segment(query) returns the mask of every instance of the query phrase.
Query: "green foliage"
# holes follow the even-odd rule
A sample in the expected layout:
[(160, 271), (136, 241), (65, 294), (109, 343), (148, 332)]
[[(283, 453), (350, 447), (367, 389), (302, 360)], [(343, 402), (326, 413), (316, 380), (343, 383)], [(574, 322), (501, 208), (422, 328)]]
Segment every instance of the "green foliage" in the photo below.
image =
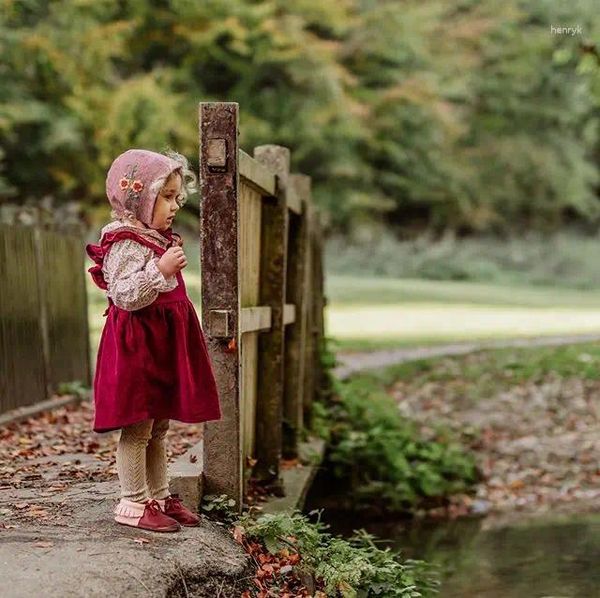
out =
[(339, 348), (340, 341), (334, 337), (328, 336), (324, 336), (319, 339), (318, 353), (323, 376), (320, 392), (322, 400), (326, 401), (330, 400), (336, 383), (336, 378), (333, 372), (334, 368), (341, 363), (336, 359)]
[(422, 438), (414, 424), (400, 415), (394, 399), (386, 393), (383, 382), (392, 380), (389, 376), (383, 379), (368, 375), (358, 375), (340, 384), (337, 402), (330, 407), (331, 430), (329, 458), (334, 475), (348, 484), (356, 506), (377, 505), (394, 510), (403, 510), (413, 508), (427, 498), (439, 499), (455, 493), (468, 491), (477, 478), (477, 472), (473, 456), (466, 453), (458, 443), (452, 441), (447, 431), (439, 429), (434, 440)]
[[(0, 196), (19, 202), (50, 196), (59, 201), (83, 201), (88, 221), (103, 220), (108, 214), (103, 178), (112, 159), (127, 147), (142, 146), (157, 150), (174, 147), (194, 161), (197, 154), (197, 101), (234, 100), (241, 106), (240, 143), (247, 151), (262, 143), (279, 143), (292, 149), (292, 169), (311, 174), (316, 202), (322, 207), (326, 227), (347, 233), (383, 223), (404, 230), (409, 228), (466, 231), (506, 231), (516, 225), (548, 230), (572, 219), (597, 224), (600, 217), (597, 201), (599, 142), (600, 66), (592, 41), (598, 38), (597, 6), (593, 0), (573, 2), (511, 0), (470, 2), (355, 0), (286, 2), (243, 0), (192, 2), (188, 0), (0, 1)], [(551, 35), (549, 25), (582, 24), (584, 36)], [(435, 262), (430, 275), (440, 276)]]
[(600, 273), (596, 261), (597, 235), (584, 235), (580, 231), (567, 229), (551, 235), (534, 234), (497, 238), (490, 236), (480, 236), (476, 238), (459, 238), (450, 234), (438, 239), (426, 234), (414, 240), (402, 240), (391, 234), (380, 234), (373, 238), (350, 242), (338, 235), (327, 242), (325, 260), (328, 266), (328, 274), (350, 274), (400, 278), (484, 282), (505, 284), (558, 286), (581, 289), (600, 288)]
[(339, 341), (334, 337), (324, 336), (320, 339), (321, 343), (319, 347), (319, 356), (321, 365), (328, 375), (331, 375), (331, 370), (339, 363), (336, 355)]
[(327, 441), (329, 440), (331, 427), (330, 413), (328, 409), (322, 401), (313, 401), (311, 405), (311, 433)]
[(527, 381), (539, 382), (549, 375), (565, 378), (577, 378), (585, 380), (600, 380), (600, 369), (598, 365), (600, 357), (600, 345), (596, 344), (576, 344), (557, 347), (515, 348), (479, 351), (463, 357), (421, 360), (389, 367), (384, 370), (384, 375), (389, 379), (406, 381), (417, 386), (422, 386), (432, 381), (446, 383), (461, 381), (465, 393), (487, 396)]
[(203, 511), (222, 522), (231, 523), (237, 518), (237, 513), (234, 509), (236, 502), (225, 494), (221, 495), (203, 495), (201, 507)]
[(320, 400), (312, 400), (310, 408), (309, 426), (302, 429), (302, 437), (305, 441), (312, 435), (322, 438), (327, 441), (329, 440), (331, 424), (329, 411), (327, 407), (333, 396), (338, 383), (337, 379), (333, 373), (333, 369), (338, 365), (337, 354), (339, 342), (335, 337), (323, 336), (320, 340), (320, 344), (318, 348), (320, 363), (323, 375), (319, 390), (320, 396)]
[[(360, 92), (369, 103), (370, 135), (360, 147), (364, 160), (372, 166), (374, 195), (389, 198), (395, 203), (389, 214), (392, 221), (459, 231), (509, 230), (517, 222), (526, 227), (548, 228), (557, 226), (571, 215), (594, 222), (599, 216), (595, 193), (598, 177), (594, 156), (598, 152), (597, 70), (587, 72), (577, 64), (581, 39), (550, 34), (550, 25), (574, 23), (583, 25), (585, 39), (596, 39), (599, 25), (593, 2), (562, 3), (515, 0), (499, 3), (488, 0), (479, 2), (448, 3), (432, 2), (369, 2), (351, 64), (370, 84)], [(563, 60), (552, 60), (558, 52)]]
[(237, 522), (243, 527), (248, 537), (263, 542), (269, 552), (276, 554), (283, 549), (292, 549), (300, 554), (301, 560), (298, 566), (324, 583), (324, 590), (328, 596), (341, 596), (345, 598), (387, 596), (419, 597), (434, 595), (439, 584), (430, 566), (422, 561), (402, 560), (399, 554), (392, 552), (389, 548), (382, 550), (375, 545), (374, 538), (363, 530), (359, 530), (348, 540), (333, 536), (325, 531), (327, 527), (319, 519), (312, 524), (307, 517), (298, 512), (290, 514), (264, 514), (255, 519), (247, 513)]
[(81, 399), (87, 399), (90, 397), (91, 389), (79, 380), (73, 381), (60, 383), (55, 393), (60, 396), (65, 395), (74, 395)]

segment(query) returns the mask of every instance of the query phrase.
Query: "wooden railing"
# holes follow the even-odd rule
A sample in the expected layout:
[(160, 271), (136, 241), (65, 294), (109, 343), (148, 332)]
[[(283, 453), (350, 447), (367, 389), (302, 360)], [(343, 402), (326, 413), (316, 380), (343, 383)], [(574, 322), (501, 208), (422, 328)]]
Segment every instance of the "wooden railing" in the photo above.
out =
[(78, 381), (85, 385), (90, 385), (88, 315), (83, 263), (82, 240), (79, 236), (41, 229), (36, 226), (27, 226), (0, 224), (0, 413), (49, 399), (61, 382)]
[(223, 418), (206, 424), (204, 442), (204, 492), (211, 494), (226, 494), (234, 498), (239, 509), (249, 475), (276, 486), (280, 478), (280, 459), (297, 456), (302, 429), (308, 422), (320, 372), (319, 346), (323, 333), (323, 278), (321, 232), (317, 212), (311, 201), (311, 181), (309, 176), (290, 173), (290, 151), (281, 145), (256, 146), (251, 157), (238, 146), (239, 114), (237, 103), (212, 102), (200, 104), (200, 204), (202, 311), (203, 326), (219, 388)]

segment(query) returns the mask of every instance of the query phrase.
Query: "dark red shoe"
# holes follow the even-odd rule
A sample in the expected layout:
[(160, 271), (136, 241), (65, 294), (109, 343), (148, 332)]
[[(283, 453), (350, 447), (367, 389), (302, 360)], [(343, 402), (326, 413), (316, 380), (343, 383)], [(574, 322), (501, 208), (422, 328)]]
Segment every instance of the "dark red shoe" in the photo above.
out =
[(122, 499), (115, 509), (115, 520), (117, 523), (151, 531), (164, 532), (175, 532), (181, 529), (177, 521), (163, 513), (157, 500), (150, 500), (145, 503), (137, 503), (126, 499)]
[(164, 500), (164, 504), (163, 511), (165, 515), (175, 520), (185, 526), (197, 526), (200, 522), (200, 517), (195, 514), (185, 507), (177, 494), (174, 494)]

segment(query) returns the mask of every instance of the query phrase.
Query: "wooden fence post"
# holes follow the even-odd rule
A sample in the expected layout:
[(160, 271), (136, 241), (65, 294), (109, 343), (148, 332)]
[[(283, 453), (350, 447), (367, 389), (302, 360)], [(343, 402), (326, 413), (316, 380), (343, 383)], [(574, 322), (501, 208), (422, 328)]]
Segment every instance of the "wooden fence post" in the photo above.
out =
[(321, 359), (321, 351), (323, 347), (324, 339), (324, 309), (326, 302), (324, 294), (323, 240), (320, 222), (316, 218), (315, 225), (315, 230), (314, 247), (315, 251), (314, 264), (314, 279), (315, 291), (313, 306), (315, 311), (314, 320), (315, 352), (314, 357), (314, 369), (316, 373), (315, 382), (315, 387), (313, 393), (313, 399), (321, 399), (325, 388), (325, 377), (324, 370)]
[(81, 238), (72, 234), (66, 235), (54, 230), (36, 230), (36, 245), (38, 249), (37, 267), (42, 311), (40, 320), (44, 331), (44, 343), (48, 356), (48, 382), (53, 393), (61, 382), (69, 382), (77, 379), (86, 384), (91, 384), (91, 377), (87, 294), (84, 275), (75, 277), (74, 273), (84, 272), (85, 255), (81, 248)]
[(226, 494), (236, 501), (236, 506), (240, 511), (243, 498), (243, 463), (241, 441), (240, 396), (240, 336), (238, 319), (240, 311), (239, 276), (238, 137), (239, 105), (233, 102), (201, 102), (199, 109), (200, 160), (200, 183), (201, 189), (200, 220), (202, 296), (202, 318), (209, 352), (217, 380), (222, 416), (221, 420), (206, 423), (204, 438), (204, 471), (206, 494)]
[(39, 302), (39, 320), (41, 332), (42, 349), (45, 377), (45, 398), (52, 396), (53, 390), (50, 361), (48, 310), (46, 294), (46, 286), (44, 283), (44, 279), (48, 274), (44, 266), (44, 255), (42, 245), (43, 242), (41, 238), (42, 234), (40, 227), (36, 225), (32, 230), (35, 253), (35, 262), (38, 300)]
[(283, 442), (282, 453), (284, 458), (291, 459), (298, 457), (298, 447), (303, 426), (303, 401), (305, 358), (305, 334), (307, 311), (307, 294), (308, 282), (306, 276), (307, 245), (308, 243), (307, 204), (310, 199), (310, 191), (311, 181), (310, 177), (302, 174), (292, 174), (289, 179), (290, 185), (300, 199), (302, 207), (302, 214), (290, 214), (288, 245), (288, 270), (286, 296), (286, 301), (295, 305), (295, 322), (286, 329), (285, 348), (284, 398), (283, 415)]
[(282, 446), (283, 385), (284, 361), (284, 337), (285, 333), (284, 316), (286, 281), (288, 224), (289, 220), (286, 197), (290, 164), (290, 153), (288, 148), (275, 145), (263, 145), (254, 148), (254, 158), (277, 175), (275, 196), (263, 198), (261, 221), (260, 305), (271, 307), (271, 329), (260, 333), (258, 340), (258, 361), (257, 384), (258, 392), (256, 412), (256, 464), (254, 474), (257, 479), (278, 486)]
[(315, 382), (314, 361), (314, 344), (315, 340), (313, 332), (315, 311), (313, 305), (315, 299), (314, 270), (314, 261), (315, 257), (314, 246), (314, 234), (315, 222), (317, 215), (313, 205), (309, 202), (306, 216), (307, 236), (305, 271), (306, 283), (306, 297), (307, 307), (303, 333), (304, 337), (304, 361), (305, 365), (304, 372), (303, 395), (303, 417), (304, 425), (310, 427), (312, 419), (311, 413)]

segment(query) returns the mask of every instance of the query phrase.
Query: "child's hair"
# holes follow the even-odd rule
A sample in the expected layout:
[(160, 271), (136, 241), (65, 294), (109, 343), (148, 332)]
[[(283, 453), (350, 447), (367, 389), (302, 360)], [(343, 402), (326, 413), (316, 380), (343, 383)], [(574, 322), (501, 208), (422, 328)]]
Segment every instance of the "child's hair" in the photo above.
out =
[[(171, 149), (168, 149), (160, 153), (181, 164), (180, 167), (173, 172), (181, 174), (182, 180), (181, 198), (178, 202), (179, 207), (182, 207), (186, 202), (189, 195), (197, 192), (197, 177), (190, 167), (187, 158), (183, 155)], [(165, 175), (156, 179), (151, 183), (149, 188), (152, 193), (158, 194), (167, 181), (170, 175)], [(115, 210), (111, 210), (111, 218), (114, 220), (125, 218), (129, 218), (135, 216), (129, 210), (125, 210), (123, 214), (118, 214)]]

